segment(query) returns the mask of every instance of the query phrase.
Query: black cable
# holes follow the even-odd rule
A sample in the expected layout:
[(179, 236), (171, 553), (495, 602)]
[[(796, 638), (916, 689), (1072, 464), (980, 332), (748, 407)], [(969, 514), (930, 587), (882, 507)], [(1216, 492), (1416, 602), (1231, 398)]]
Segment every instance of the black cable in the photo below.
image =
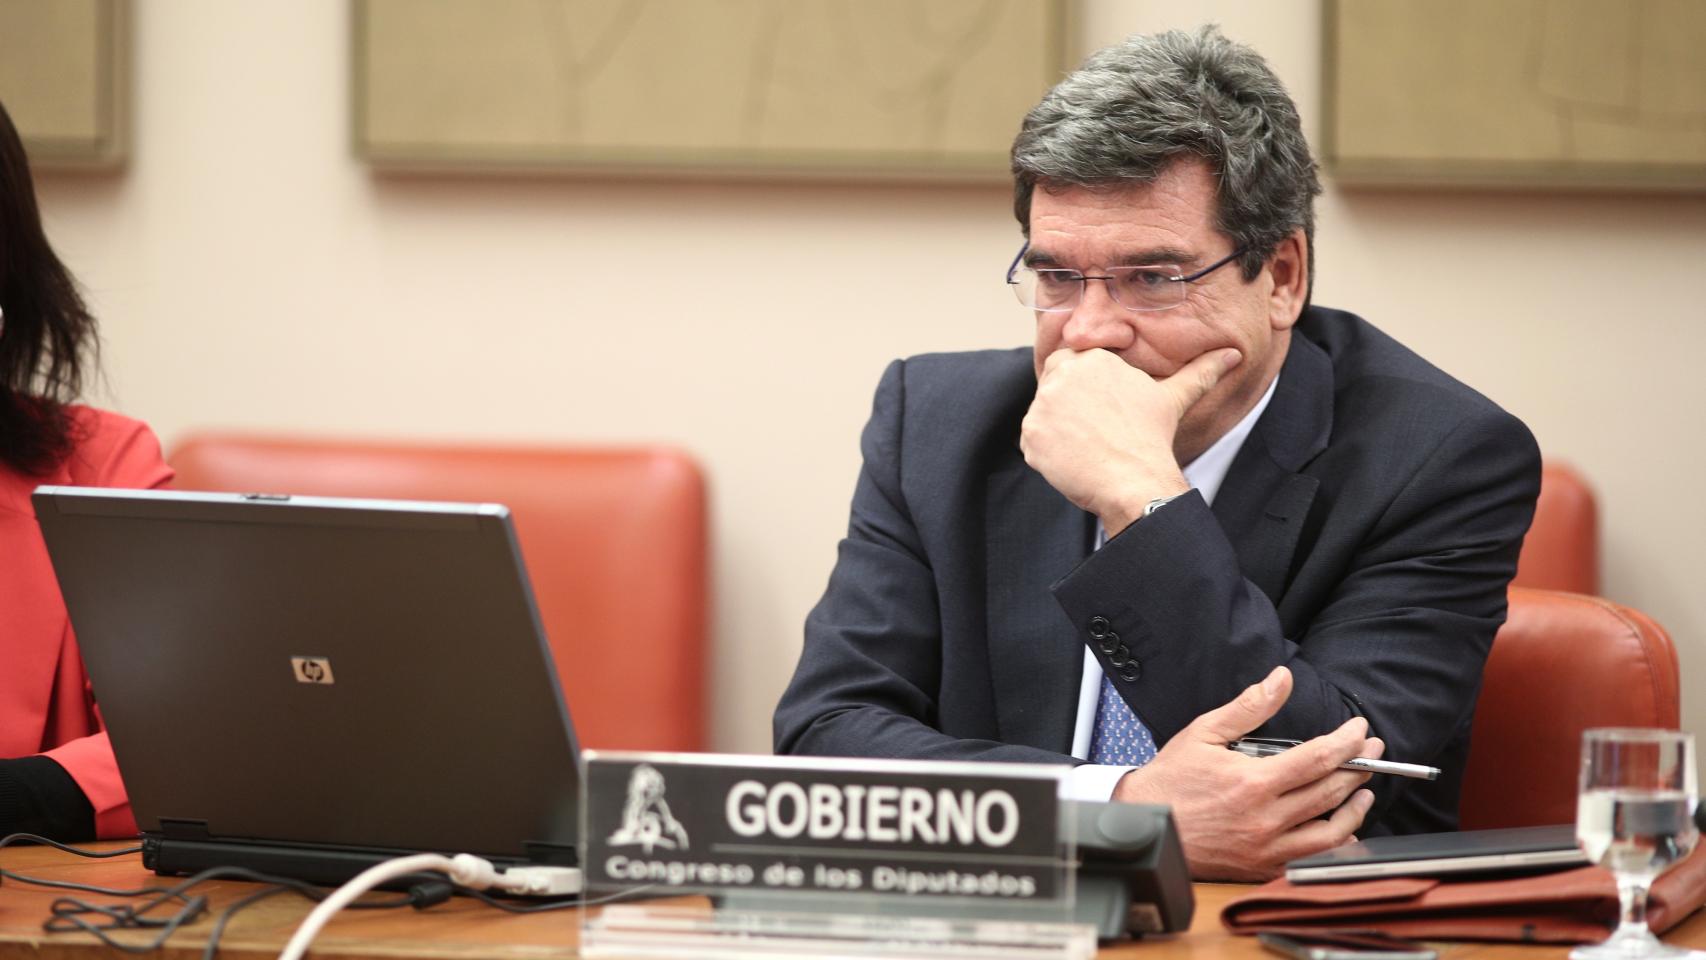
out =
[[(201, 960), (213, 960), (227, 924), (238, 912), (259, 901), (280, 893), (294, 892), (316, 903), (330, 895), (327, 890), (298, 882), (286, 880), (252, 893), (230, 904), (222, 911), (209, 935)], [(421, 907), (422, 895), (412, 891), (390, 900), (371, 900), (353, 904), (347, 909), (392, 909), (407, 906)]]
[(229, 921), (241, 910), (259, 901), (280, 893), (287, 892), (291, 888), (281, 885), (273, 885), (244, 897), (230, 904), (220, 915), (210, 933), (202, 955), (202, 960), (214, 960), (220, 940)]
[[(184, 907), (162, 921), (142, 915), (168, 898), (158, 898), (137, 909), (128, 905), (105, 905), (91, 904), (72, 898), (59, 898), (50, 906), (53, 916), (42, 925), (49, 932), (84, 932), (93, 936), (107, 947), (128, 953), (148, 953), (160, 948), (179, 927), (200, 917), (206, 911), (206, 896), (184, 898)], [(159, 933), (153, 940), (140, 944), (128, 944), (111, 937), (107, 931), (116, 929), (158, 929)], [(83, 917), (90, 912), (107, 917), (109, 922), (105, 924), (91, 922)]]
[[(59, 897), (50, 905), (51, 917), (42, 924), (47, 932), (85, 932), (112, 949), (130, 953), (146, 953), (160, 948), (175, 931), (207, 913), (208, 901), (205, 895), (188, 895), (195, 886), (216, 879), (237, 879), (270, 885), (228, 904), (216, 919), (203, 952), (203, 960), (213, 960), (225, 928), (237, 913), (263, 899), (289, 891), (318, 903), (332, 892), (302, 881), (266, 874), (246, 868), (227, 866), (202, 871), (170, 886), (144, 886), (131, 890), (31, 877), (0, 869), (0, 877), (37, 886), (123, 898), (150, 897), (138, 905), (96, 904), (73, 897)], [(641, 895), (656, 885), (648, 884), (592, 900), (577, 897), (524, 904), (513, 903), (479, 890), (455, 886), (454, 891), (506, 912), (523, 914), (605, 904)], [(421, 910), (443, 901), (436, 888), (446, 885), (443, 877), (435, 873), (408, 874), (419, 881), (409, 892), (388, 900), (356, 902), (348, 909), (390, 909), (413, 905)], [(89, 851), (31, 834), (12, 834), (0, 839), (0, 848), (16, 843), (37, 843), (85, 858), (106, 859), (139, 853), (140, 845), (106, 851)], [(110, 931), (124, 929), (156, 929), (159, 934), (146, 944), (126, 944), (112, 937)], [(148, 914), (172, 900), (183, 904), (176, 912), (161, 919)], [(107, 918), (105, 922), (86, 920), (89, 915)]]
[[(232, 878), (272, 884), (244, 897), (223, 909), (210, 935), (203, 957), (210, 958), (215, 954), (224, 929), (237, 912), (276, 893), (290, 891), (316, 902), (330, 895), (327, 891), (299, 881), (271, 876), (244, 868), (222, 867), (203, 871), (170, 888), (162, 889), (153, 898), (135, 906), (95, 904), (71, 897), (58, 898), (51, 906), (52, 915), (43, 925), (48, 932), (78, 931), (89, 934), (107, 946), (126, 952), (146, 952), (160, 947), (178, 928), (199, 918), (207, 911), (207, 897), (186, 895), (193, 886), (215, 879)], [(145, 945), (127, 945), (113, 938), (109, 932), (121, 929), (159, 929), (159, 934)], [(396, 898), (352, 904), (352, 909), (387, 909), (411, 905), (416, 898), (406, 895)], [(163, 919), (149, 916), (150, 912), (173, 900), (184, 904), (179, 910)], [(89, 914), (106, 918), (105, 922), (87, 920)]]
[[(654, 888), (657, 884), (645, 884), (640, 886), (619, 891), (600, 898), (582, 901), (582, 906), (599, 906), (641, 896), (661, 896), (657, 894), (646, 893)], [(673, 893), (660, 895), (667, 896), (673, 896)]]
[[(197, 873), (171, 886), (155, 885), (124, 889), (28, 876), (0, 869), (0, 877), (37, 886), (123, 898), (149, 897), (140, 904), (99, 904), (72, 897), (59, 897), (50, 904), (51, 917), (42, 924), (47, 932), (84, 932), (111, 948), (128, 953), (145, 953), (159, 948), (178, 929), (207, 913), (207, 897), (188, 895), (195, 886), (216, 879), (237, 879), (270, 885), (230, 904), (220, 913), (204, 950), (204, 960), (212, 960), (227, 924), (239, 911), (269, 896), (290, 890), (315, 903), (328, 897), (330, 892), (302, 881), (269, 875), (241, 867), (217, 867)], [(88, 851), (32, 834), (13, 834), (0, 839), (0, 847), (25, 842), (46, 845), (84, 858), (106, 859), (138, 853), (141, 846), (104, 851)], [(351, 909), (389, 909), (423, 903), (423, 895), (407, 894), (395, 898), (351, 904)], [(111, 937), (110, 931), (124, 929), (158, 929), (158, 935), (144, 944), (128, 944)], [(175, 901), (183, 906), (163, 919), (149, 915), (163, 905)]]
[(554, 900), (524, 904), (511, 903), (501, 898), (493, 896), (483, 891), (457, 885), (455, 889), (455, 893), (473, 898), (489, 906), (511, 913), (526, 913), (543, 912), (581, 905), (582, 901), (575, 899)]
[[(12, 833), (0, 839), (0, 848), (19, 843), (28, 843), (53, 847), (64, 852), (91, 859), (108, 859), (138, 853), (143, 848), (136, 846), (116, 849), (109, 851), (90, 851), (71, 846), (52, 839), (29, 833)], [(0, 869), (0, 878), (49, 887), (99, 893), (114, 896), (140, 896), (158, 892), (164, 888), (158, 887), (145, 887), (132, 891), (117, 890), (61, 881), (42, 880)]]
[(25, 842), (54, 847), (65, 852), (91, 859), (107, 859), (137, 853), (143, 849), (140, 845), (105, 851), (93, 851), (71, 846), (56, 840), (30, 833), (12, 833), (0, 839), (0, 848), (19, 842)]
[(487, 905), (511, 913), (536, 913), (575, 907), (587, 907), (598, 906), (640, 896), (657, 885), (646, 884), (641, 886), (620, 891), (598, 898), (589, 900), (576, 896), (569, 898), (522, 904), (515, 903), (505, 898), (493, 896), (487, 892), (459, 886), (455, 888), (457, 893), (479, 900)]

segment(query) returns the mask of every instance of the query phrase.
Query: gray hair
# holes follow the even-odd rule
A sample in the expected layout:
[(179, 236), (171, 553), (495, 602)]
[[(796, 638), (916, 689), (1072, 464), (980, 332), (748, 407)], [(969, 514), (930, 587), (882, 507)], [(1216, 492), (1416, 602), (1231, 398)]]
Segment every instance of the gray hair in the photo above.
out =
[(1212, 24), (1193, 34), (1176, 31), (1132, 38), (1096, 53), (1057, 85), (1027, 114), (1011, 151), (1015, 214), (1028, 237), (1031, 201), (1036, 187), (1053, 183), (1095, 187), (1126, 182), (1151, 182), (1174, 161), (1191, 156), (1205, 161), (1218, 177), (1217, 228), (1246, 252), (1239, 262), (1246, 280), (1254, 279), (1280, 242), (1300, 227), (1307, 237), (1311, 284), (1313, 279), (1313, 198), (1322, 191), (1293, 101), (1262, 57), (1249, 47), (1230, 41)]

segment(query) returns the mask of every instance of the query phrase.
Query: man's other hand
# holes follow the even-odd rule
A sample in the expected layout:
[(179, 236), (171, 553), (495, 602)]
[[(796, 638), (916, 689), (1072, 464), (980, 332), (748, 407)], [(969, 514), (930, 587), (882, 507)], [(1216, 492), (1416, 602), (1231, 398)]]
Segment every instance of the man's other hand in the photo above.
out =
[(1027, 462), (1074, 504), (1097, 515), (1111, 538), (1139, 517), (1148, 501), (1181, 493), (1188, 489), (1174, 451), (1174, 438), (1184, 414), (1242, 360), (1238, 351), (1230, 348), (1205, 352), (1165, 379), (1157, 380), (1106, 350), (1057, 350), (1045, 360), (1035, 397), (1022, 424), (1020, 446)]
[(1278, 875), (1287, 861), (1349, 842), (1371, 806), (1373, 794), (1358, 788), (1370, 774), (1338, 769), (1342, 762), (1357, 757), (1379, 758), (1385, 745), (1379, 738), (1367, 736), (1367, 720), (1355, 716), (1333, 731), (1272, 757), (1250, 758), (1227, 749), (1227, 744), (1253, 731), (1278, 711), (1292, 690), (1292, 674), (1283, 665), (1225, 705), (1202, 715), (1171, 739), (1148, 764), (1123, 776), (1113, 794), (1118, 801), (1170, 804), (1194, 878), (1204, 880), (1264, 881)]

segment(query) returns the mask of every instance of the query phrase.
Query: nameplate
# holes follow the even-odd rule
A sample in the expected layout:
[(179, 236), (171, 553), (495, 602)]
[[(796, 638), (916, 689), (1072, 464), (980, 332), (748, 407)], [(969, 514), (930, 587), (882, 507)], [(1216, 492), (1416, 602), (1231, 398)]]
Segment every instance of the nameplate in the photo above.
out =
[(660, 890), (783, 892), (976, 898), (994, 901), (1040, 901), (1062, 896), (1063, 878), (1056, 768), (1031, 766), (778, 758), (746, 756), (586, 752), (584, 867), (591, 885), (602, 888), (654, 887)]

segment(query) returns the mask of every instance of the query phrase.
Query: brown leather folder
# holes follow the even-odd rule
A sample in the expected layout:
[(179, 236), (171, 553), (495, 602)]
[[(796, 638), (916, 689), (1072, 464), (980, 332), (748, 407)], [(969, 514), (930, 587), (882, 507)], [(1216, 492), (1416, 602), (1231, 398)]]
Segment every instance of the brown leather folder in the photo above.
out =
[[(1558, 872), (1525, 876), (1476, 879), (1394, 878), (1347, 883), (1293, 884), (1279, 878), (1230, 902), (1222, 911), (1222, 922), (1232, 933), (1253, 934), (1260, 931), (1347, 929), (1375, 930), (1412, 939), (1574, 943), (1602, 941), (1617, 923), (1620, 902), (1612, 875), (1601, 867), (1584, 867)], [(1660, 934), (1679, 923), (1706, 902), (1706, 845), (1702, 845), (1680, 864), (1659, 878), (1649, 895), (1649, 925)]]

